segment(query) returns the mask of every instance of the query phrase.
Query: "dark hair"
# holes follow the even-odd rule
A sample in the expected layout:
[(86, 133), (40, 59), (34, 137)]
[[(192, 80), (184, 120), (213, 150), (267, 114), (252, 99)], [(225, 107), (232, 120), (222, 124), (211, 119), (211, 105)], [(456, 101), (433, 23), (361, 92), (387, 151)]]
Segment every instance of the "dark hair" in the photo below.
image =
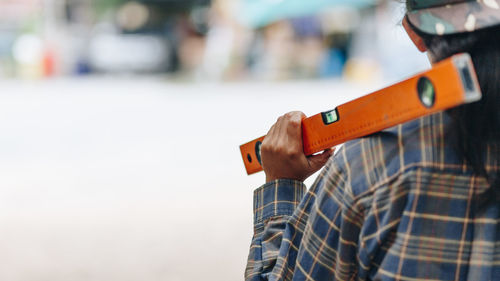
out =
[(478, 102), (458, 107), (447, 111), (453, 119), (450, 129), (450, 134), (457, 140), (456, 145), (459, 154), (473, 169), (475, 174), (486, 177), (496, 195), (500, 194), (500, 171), (489, 171), (485, 164), (487, 157), (495, 161), (496, 165), (500, 165), (500, 26), (493, 27), (473, 32), (441, 36), (427, 34), (420, 31), (410, 24), (414, 31), (423, 39), (426, 46), (436, 61), (442, 60), (457, 53), (466, 52), (471, 55), (483, 95), (482, 100)]

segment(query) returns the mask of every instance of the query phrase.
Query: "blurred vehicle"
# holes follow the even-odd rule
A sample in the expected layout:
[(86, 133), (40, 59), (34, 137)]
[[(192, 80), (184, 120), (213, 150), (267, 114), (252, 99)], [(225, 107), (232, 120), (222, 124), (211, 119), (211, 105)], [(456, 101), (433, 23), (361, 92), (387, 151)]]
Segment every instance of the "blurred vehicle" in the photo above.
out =
[(91, 71), (114, 73), (130, 73), (174, 72), (179, 70), (179, 52), (185, 38), (194, 33), (203, 36), (208, 30), (206, 11), (211, 1), (205, 0), (162, 0), (112, 1), (94, 3), (94, 15), (88, 16), (93, 19), (82, 20), (81, 14), (88, 13), (90, 3), (77, 0), (67, 2), (67, 21), (77, 23), (75, 31), (82, 33), (82, 24), (77, 24), (83, 22), (87, 30), (84, 41), (77, 44), (85, 47), (80, 51), (77, 69), (87, 69)]
[(101, 72), (112, 72), (116, 73), (131, 72), (139, 73), (158, 72), (165, 71), (168, 67), (169, 61), (172, 54), (171, 47), (168, 41), (163, 36), (148, 34), (123, 34), (112, 32), (97, 32), (90, 40), (88, 52), (90, 66), (94, 70)]

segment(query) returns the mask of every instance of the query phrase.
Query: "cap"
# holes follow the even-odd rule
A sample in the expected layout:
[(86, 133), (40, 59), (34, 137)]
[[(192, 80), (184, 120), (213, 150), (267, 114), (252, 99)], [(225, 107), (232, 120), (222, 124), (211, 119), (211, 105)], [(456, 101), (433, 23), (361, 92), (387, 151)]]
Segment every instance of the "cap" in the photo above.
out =
[(481, 29), (494, 26), (500, 24), (500, 0), (406, 0), (408, 19), (416, 28), (425, 33), (437, 35), (444, 35), (457, 33), (470, 32)]

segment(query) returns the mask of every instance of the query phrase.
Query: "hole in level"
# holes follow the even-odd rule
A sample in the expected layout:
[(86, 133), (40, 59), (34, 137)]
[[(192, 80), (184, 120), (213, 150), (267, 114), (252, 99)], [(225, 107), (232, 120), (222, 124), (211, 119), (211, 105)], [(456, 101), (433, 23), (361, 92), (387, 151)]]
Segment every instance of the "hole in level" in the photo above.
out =
[(247, 154), (247, 158), (250, 164), (251, 162), (252, 164), (252, 158), (250, 154)]

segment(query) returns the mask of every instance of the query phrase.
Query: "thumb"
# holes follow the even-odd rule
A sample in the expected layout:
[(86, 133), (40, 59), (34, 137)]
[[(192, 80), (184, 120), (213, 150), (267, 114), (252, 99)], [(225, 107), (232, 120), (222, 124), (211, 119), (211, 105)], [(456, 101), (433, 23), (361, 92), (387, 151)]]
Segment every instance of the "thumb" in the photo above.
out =
[(327, 162), (332, 155), (333, 155), (334, 149), (327, 149), (329, 150), (325, 150), (322, 154), (315, 155), (308, 157), (308, 160), (311, 171), (315, 172), (321, 169)]

